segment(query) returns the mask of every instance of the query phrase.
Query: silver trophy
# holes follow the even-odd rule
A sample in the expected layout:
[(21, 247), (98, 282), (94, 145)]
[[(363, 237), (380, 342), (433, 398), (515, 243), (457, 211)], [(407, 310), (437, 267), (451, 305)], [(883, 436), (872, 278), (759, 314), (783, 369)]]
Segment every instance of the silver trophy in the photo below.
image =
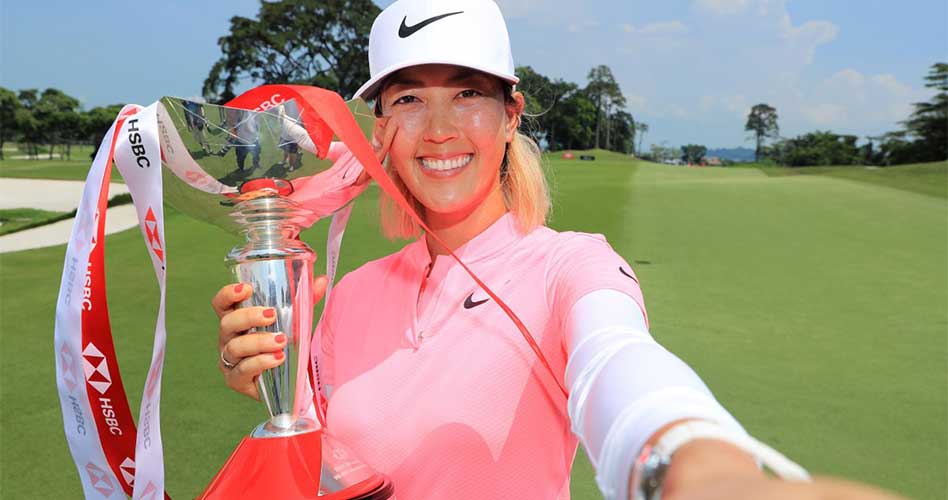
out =
[[(162, 157), (166, 170), (162, 178), (165, 197), (177, 210), (245, 237), (245, 243), (232, 249), (225, 259), (237, 281), (250, 284), (254, 293), (242, 306), (264, 306), (276, 309), (276, 323), (262, 330), (286, 334), (285, 363), (263, 373), (258, 379), (258, 389), (270, 417), (250, 434), (255, 439), (285, 438), (321, 432), (321, 460), (319, 495), (343, 499), (392, 498), (392, 482), (366, 466), (321, 427), (326, 418), (308, 396), (308, 369), (313, 322), (312, 278), (315, 252), (298, 238), (301, 231), (347, 205), (363, 189), (355, 184), (362, 167), (352, 162), (333, 162), (313, 143), (296, 101), (289, 100), (259, 112), (166, 97), (159, 102), (158, 119)], [(371, 135), (374, 117), (365, 102), (359, 99), (347, 103), (367, 138)]]

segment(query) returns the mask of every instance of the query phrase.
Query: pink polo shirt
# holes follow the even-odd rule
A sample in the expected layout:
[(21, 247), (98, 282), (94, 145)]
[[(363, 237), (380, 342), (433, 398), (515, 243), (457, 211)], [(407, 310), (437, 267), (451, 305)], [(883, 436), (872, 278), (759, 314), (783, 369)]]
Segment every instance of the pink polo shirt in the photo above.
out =
[[(513, 323), (449, 255), (436, 258), (429, 277), (425, 277), (431, 261), (424, 240), (418, 240), (389, 256), (368, 263), (345, 276), (334, 289), (316, 333), (321, 336), (320, 370), (322, 383), (333, 387), (327, 407), (327, 428), (372, 467), (392, 478), (400, 499), (569, 499), (569, 474), (577, 446), (563, 396)], [(575, 301), (592, 290), (611, 289), (628, 294), (645, 311), (640, 287), (629, 264), (613, 251), (602, 235), (556, 231), (542, 226), (525, 235), (517, 231), (515, 218), (509, 212), (455, 253), (521, 317), (562, 383), (567, 360), (563, 323)]]

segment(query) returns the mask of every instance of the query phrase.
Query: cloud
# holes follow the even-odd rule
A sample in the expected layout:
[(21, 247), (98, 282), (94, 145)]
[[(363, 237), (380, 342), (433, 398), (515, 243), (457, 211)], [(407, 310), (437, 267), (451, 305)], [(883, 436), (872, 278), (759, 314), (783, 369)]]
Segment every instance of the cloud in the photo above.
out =
[[(804, 89), (798, 97), (787, 102), (788, 109), (798, 108), (803, 119), (803, 126), (826, 128), (852, 133), (869, 129), (879, 130), (895, 128), (897, 122), (906, 119), (912, 110), (912, 102), (928, 99), (927, 92), (902, 82), (890, 74), (866, 75), (852, 68), (845, 68), (816, 84)], [(792, 110), (789, 118), (793, 118)]]

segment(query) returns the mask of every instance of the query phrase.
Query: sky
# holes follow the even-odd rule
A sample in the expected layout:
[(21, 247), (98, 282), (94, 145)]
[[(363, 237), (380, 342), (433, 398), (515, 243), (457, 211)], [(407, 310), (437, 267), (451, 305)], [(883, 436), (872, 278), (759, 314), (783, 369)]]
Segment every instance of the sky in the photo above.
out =
[[(763, 102), (777, 108), (781, 135), (788, 137), (819, 129), (864, 136), (895, 130), (911, 111), (911, 103), (929, 99), (933, 92), (924, 88), (924, 77), (932, 63), (948, 60), (948, 3), (943, 0), (670, 0), (659, 2), (648, 0), (497, 0), (507, 20), (516, 64), (529, 65), (542, 74), (585, 85), (589, 68), (604, 63), (612, 69), (635, 118), (650, 125), (644, 144), (704, 144), (710, 147), (754, 147), (743, 128), (750, 106)], [(76, 2), (58, 0), (0, 1), (0, 86), (13, 89), (56, 87), (80, 99), (85, 108), (114, 103), (147, 104), (165, 95), (197, 96), (212, 64), (221, 56), (216, 40), (227, 33), (231, 16), (254, 17), (259, 5), (258, 0), (226, 0), (142, 2), (98, 1), (76, 8)]]

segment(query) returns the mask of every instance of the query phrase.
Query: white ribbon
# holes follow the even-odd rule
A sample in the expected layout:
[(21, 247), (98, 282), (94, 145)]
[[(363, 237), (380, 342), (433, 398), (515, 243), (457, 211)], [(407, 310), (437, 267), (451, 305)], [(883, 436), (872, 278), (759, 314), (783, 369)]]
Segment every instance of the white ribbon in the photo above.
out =
[[(65, 433), (87, 498), (123, 498), (130, 492), (134, 499), (161, 499), (164, 494), (164, 472), (159, 420), (161, 374), (166, 344), (165, 319), (166, 255), (164, 245), (161, 168), (155, 103), (145, 108), (127, 105), (113, 124), (100, 146), (88, 175), (67, 249), (57, 307), (54, 339), (57, 359), (57, 385), (63, 413)], [(155, 327), (152, 359), (143, 393), (138, 422), (141, 428), (136, 432), (130, 418), (124, 391), (110, 392), (119, 385), (118, 365), (111, 347), (111, 335), (104, 300), (104, 261), (95, 264), (93, 253), (97, 245), (104, 245), (105, 202), (108, 196), (109, 161), (112, 156), (130, 191), (160, 289), (159, 309)], [(134, 453), (128, 453), (131, 437), (134, 436)]]
[[(129, 492), (134, 499), (161, 499), (164, 494), (163, 452), (160, 431), (160, 407), (161, 377), (166, 345), (165, 312), (167, 260), (164, 232), (161, 147), (184, 150), (184, 144), (159, 144), (158, 102), (146, 107), (127, 105), (113, 124), (100, 146), (88, 175), (67, 249), (56, 314), (55, 335), (57, 382), (67, 439), (87, 498), (123, 498)], [(151, 362), (139, 409), (138, 432), (134, 429), (124, 391), (109, 392), (120, 380), (117, 361), (113, 355), (105, 304), (96, 304), (94, 296), (98, 290), (104, 303), (104, 270), (93, 265), (93, 252), (103, 236), (106, 215), (104, 208), (108, 195), (109, 160), (113, 158), (131, 193), (144, 240), (149, 251), (160, 291)], [(333, 214), (326, 249), (327, 299), (334, 282), (342, 240), (352, 207), (351, 203)], [(202, 169), (178, 155), (167, 156), (168, 165), (179, 177)], [(222, 193), (234, 190), (215, 182), (200, 183), (198, 188), (209, 193)], [(105, 336), (94, 343), (90, 335)], [(129, 440), (135, 438), (133, 454)], [(109, 349), (101, 348), (107, 341)]]

